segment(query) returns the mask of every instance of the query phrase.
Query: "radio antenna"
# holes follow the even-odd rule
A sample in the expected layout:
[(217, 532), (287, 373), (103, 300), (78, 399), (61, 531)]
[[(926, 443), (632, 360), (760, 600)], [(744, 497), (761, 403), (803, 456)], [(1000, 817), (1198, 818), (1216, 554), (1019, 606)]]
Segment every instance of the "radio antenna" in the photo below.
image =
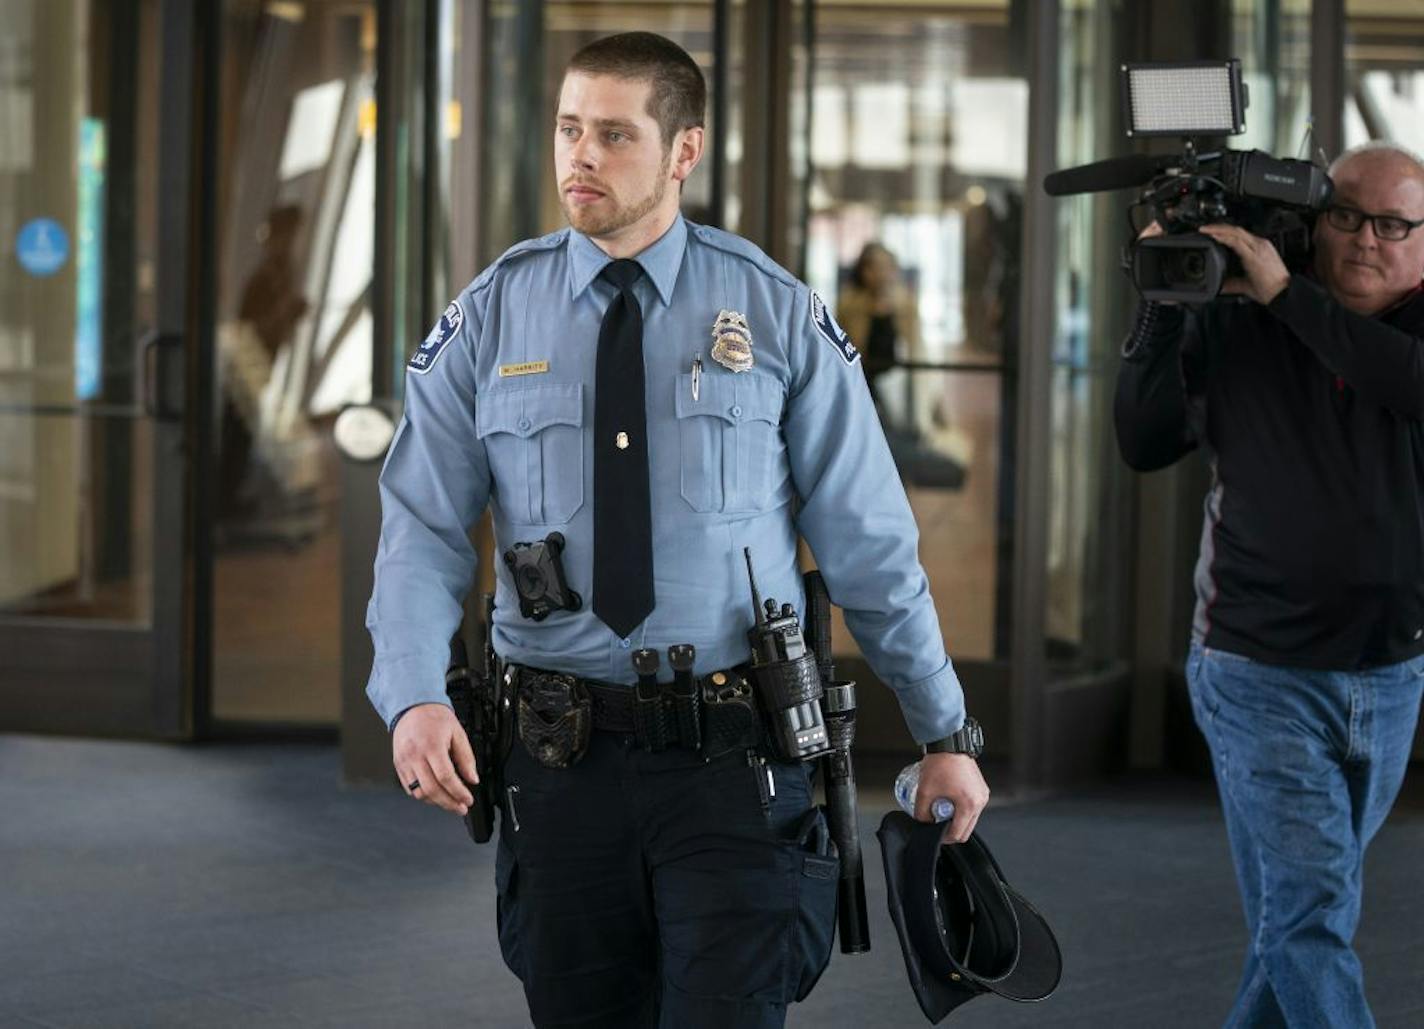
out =
[(764, 625), (764, 618), (762, 612), (762, 603), (755, 580), (749, 547), (744, 547), (744, 551), (753, 602), (755, 624), (759, 626)]

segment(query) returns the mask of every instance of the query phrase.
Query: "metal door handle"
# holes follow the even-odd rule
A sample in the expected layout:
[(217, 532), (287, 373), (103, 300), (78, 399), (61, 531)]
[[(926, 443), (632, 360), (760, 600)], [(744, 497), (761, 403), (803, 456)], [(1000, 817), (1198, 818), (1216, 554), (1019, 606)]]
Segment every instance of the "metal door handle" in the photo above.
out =
[(183, 415), (181, 402), (175, 405), (168, 404), (171, 378), (167, 371), (173, 355), (181, 355), (183, 351), (183, 337), (179, 334), (165, 334), (155, 330), (145, 336), (142, 344), (143, 390), (143, 408), (148, 415), (156, 420), (180, 420)]

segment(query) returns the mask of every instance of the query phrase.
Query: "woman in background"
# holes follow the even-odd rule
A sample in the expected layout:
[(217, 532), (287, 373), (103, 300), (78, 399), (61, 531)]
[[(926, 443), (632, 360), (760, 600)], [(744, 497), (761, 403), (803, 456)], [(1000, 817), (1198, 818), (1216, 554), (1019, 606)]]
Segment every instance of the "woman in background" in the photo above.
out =
[(963, 460), (945, 450), (945, 440), (930, 443), (922, 430), (928, 419), (928, 406), (915, 403), (914, 389), (924, 383), (902, 382), (905, 392), (899, 404), (888, 404), (878, 379), (901, 362), (901, 355), (909, 361), (923, 360), (917, 299), (904, 281), (894, 255), (881, 244), (872, 242), (865, 245), (853, 268), (850, 281), (840, 292), (836, 320), (861, 350), (861, 360), (891, 453), (906, 484), (924, 488), (962, 489), (967, 471)]
[(863, 248), (853, 268), (850, 281), (840, 293), (836, 320), (861, 350), (863, 365), (878, 407), (883, 401), (877, 388), (877, 379), (897, 363), (902, 339), (906, 354), (913, 355), (920, 353), (920, 326), (916, 298), (905, 284), (896, 257), (882, 244), (871, 242)]

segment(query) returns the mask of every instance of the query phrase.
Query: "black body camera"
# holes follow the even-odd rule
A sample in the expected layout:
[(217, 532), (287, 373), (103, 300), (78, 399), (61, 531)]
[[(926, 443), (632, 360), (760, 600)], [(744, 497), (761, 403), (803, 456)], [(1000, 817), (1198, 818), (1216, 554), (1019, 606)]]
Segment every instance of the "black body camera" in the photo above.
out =
[(504, 552), (503, 558), (510, 570), (519, 600), (521, 615), (535, 621), (541, 621), (554, 611), (561, 610), (577, 611), (581, 606), (581, 596), (568, 587), (561, 559), (565, 541), (561, 533), (554, 532), (544, 540), (528, 543), (518, 542)]
[(1308, 264), (1314, 219), (1329, 201), (1334, 186), (1322, 167), (1309, 161), (1274, 157), (1259, 150), (1199, 152), (1193, 138), (1233, 135), (1244, 132), (1248, 94), (1237, 58), (1227, 61), (1126, 64), (1121, 71), (1127, 136), (1183, 136), (1183, 153), (1169, 156), (1131, 155), (1058, 171), (1045, 177), (1044, 190), (1055, 196), (1145, 186), (1133, 208), (1148, 212), (1141, 224), (1156, 220), (1166, 234), (1132, 241), (1124, 251), (1123, 263), (1140, 295), (1148, 301), (1203, 303), (1217, 297), (1225, 280), (1243, 273), (1235, 253), (1196, 230), (1215, 221), (1233, 224), (1272, 242), (1289, 270), (1300, 271)]

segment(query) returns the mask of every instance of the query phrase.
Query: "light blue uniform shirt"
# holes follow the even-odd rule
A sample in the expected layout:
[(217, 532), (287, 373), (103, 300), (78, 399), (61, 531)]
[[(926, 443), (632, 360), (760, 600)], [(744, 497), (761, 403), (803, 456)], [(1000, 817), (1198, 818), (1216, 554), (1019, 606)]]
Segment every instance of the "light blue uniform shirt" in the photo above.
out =
[[(692, 643), (699, 674), (745, 662), (753, 614), (743, 549), (750, 546), (760, 593), (805, 611), (797, 554), (797, 531), (807, 540), (833, 599), (876, 674), (895, 691), (911, 734), (920, 742), (945, 737), (963, 724), (964, 704), (917, 554), (917, 530), (853, 346), (810, 290), (749, 242), (678, 218), (664, 236), (636, 257), (646, 272), (633, 287), (643, 310), (655, 608), (629, 638), (619, 638), (592, 612), (595, 365), (600, 323), (615, 289), (598, 274), (611, 259), (588, 238), (568, 228), (510, 249), (461, 293), (408, 365), (405, 411), (381, 474), (382, 531), (367, 619), (376, 653), (367, 695), (388, 725), (413, 704), (445, 701), (444, 674), (477, 558), (467, 534), (488, 504), (492, 509), (497, 550), (563, 533), (565, 574), (584, 605), (537, 622), (522, 617), (508, 567), (496, 561), (495, 649), (506, 660), (611, 682), (633, 683), (632, 650)], [(744, 314), (752, 335), (753, 367), (736, 373), (712, 359), (713, 328), (723, 310)], [(698, 354), (703, 365), (695, 397), (690, 367)]]

